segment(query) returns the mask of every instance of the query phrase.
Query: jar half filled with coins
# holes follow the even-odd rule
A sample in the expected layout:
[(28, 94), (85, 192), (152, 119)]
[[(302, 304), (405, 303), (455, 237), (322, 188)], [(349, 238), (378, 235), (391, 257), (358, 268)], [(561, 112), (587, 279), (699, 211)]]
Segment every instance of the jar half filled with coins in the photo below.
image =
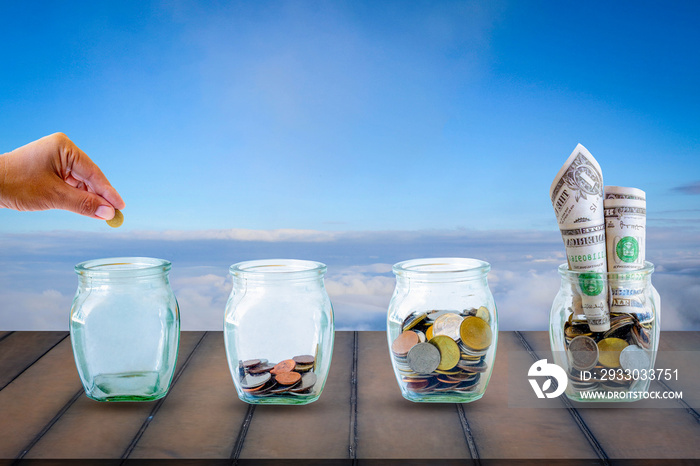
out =
[(490, 265), (480, 260), (461, 258), (435, 258), (410, 260), (394, 264), (393, 271), (396, 277), (396, 287), (388, 310), (387, 327), (388, 344), (395, 376), (404, 398), (416, 402), (469, 402), (481, 398), (485, 391), (492, 371), (496, 350), (498, 331), (498, 321), (495, 303), (487, 282)]
[(234, 384), (240, 399), (250, 404), (307, 404), (318, 399), (324, 386), (330, 365), (333, 347), (334, 323), (332, 306), (324, 285), (325, 265), (318, 262), (295, 260), (259, 260), (238, 263), (231, 266), (230, 271), (233, 278), (233, 288), (226, 307), (224, 326), (224, 334), (227, 357)]
[[(646, 261), (644, 268), (621, 272), (590, 272), (570, 271), (567, 264), (560, 265), (561, 286), (552, 306), (550, 317), (550, 341), (555, 363), (564, 369), (568, 376), (566, 395), (575, 401), (635, 401), (642, 398), (641, 393), (647, 391), (652, 380), (660, 329), (659, 316), (659, 297), (651, 282), (654, 266)], [(583, 310), (582, 301), (588, 295), (607, 296), (606, 302), (609, 314), (609, 328), (602, 331), (592, 331)]]

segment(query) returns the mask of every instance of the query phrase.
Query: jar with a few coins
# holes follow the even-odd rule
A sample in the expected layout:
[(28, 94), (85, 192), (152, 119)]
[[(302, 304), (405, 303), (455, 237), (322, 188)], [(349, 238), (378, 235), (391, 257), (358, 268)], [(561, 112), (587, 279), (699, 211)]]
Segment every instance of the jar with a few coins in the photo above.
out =
[(334, 335), (334, 322), (332, 306), (324, 285), (324, 277), (327, 269), (324, 264), (312, 261), (279, 259), (241, 262), (230, 266), (233, 286), (226, 308), (224, 323), (224, 333), (227, 361), (239, 399), (251, 404), (308, 404), (318, 399), (323, 389), (331, 363)]
[(396, 286), (388, 309), (387, 336), (393, 369), (402, 394), (406, 399), (416, 402), (454, 402), (463, 403), (477, 400), (484, 395), (492, 372), (496, 351), (498, 332), (497, 309), (487, 281), (490, 265), (483, 261), (465, 258), (433, 258), (409, 260), (395, 264), (392, 269), (396, 277)]
[[(643, 398), (642, 394), (648, 390), (650, 382), (654, 377), (654, 365), (659, 342), (660, 324), (660, 298), (651, 281), (654, 265), (648, 261), (643, 268), (624, 272), (582, 272), (569, 270), (567, 264), (563, 264), (558, 268), (561, 279), (561, 287), (553, 302), (550, 317), (550, 341), (554, 362), (565, 371), (568, 377), (565, 393), (570, 399), (578, 401), (606, 402), (635, 401)], [(582, 308), (582, 295), (597, 296), (609, 296), (606, 303), (609, 314), (609, 328), (603, 331), (591, 331)]]
[(172, 264), (166, 260), (137, 257), (124, 257), (86, 261), (74, 266), (80, 280), (70, 313), (70, 334), (77, 369), (87, 397), (100, 401), (147, 401), (159, 399), (166, 395), (173, 377), (178, 353), (180, 330), (180, 321), (178, 305), (169, 283), (168, 273)]

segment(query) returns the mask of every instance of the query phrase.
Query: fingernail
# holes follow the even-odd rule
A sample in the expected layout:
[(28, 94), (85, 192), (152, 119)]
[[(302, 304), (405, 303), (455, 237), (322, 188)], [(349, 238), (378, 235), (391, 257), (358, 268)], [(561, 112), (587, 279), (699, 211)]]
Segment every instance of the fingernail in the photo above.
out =
[(98, 207), (95, 212), (95, 215), (100, 218), (104, 220), (109, 220), (113, 218), (115, 214), (114, 210), (112, 207), (103, 205)]

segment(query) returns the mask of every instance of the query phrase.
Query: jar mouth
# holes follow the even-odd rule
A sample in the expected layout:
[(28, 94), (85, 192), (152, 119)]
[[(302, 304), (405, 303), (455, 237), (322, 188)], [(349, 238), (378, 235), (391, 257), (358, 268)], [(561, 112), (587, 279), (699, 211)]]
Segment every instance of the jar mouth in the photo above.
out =
[(491, 267), (489, 263), (481, 260), (468, 258), (425, 258), (421, 259), (414, 259), (400, 262), (394, 265), (392, 269), (396, 276), (403, 276), (427, 280), (453, 278), (478, 278), (485, 275), (489, 272)]
[(645, 260), (643, 268), (622, 271), (610, 272), (575, 271), (569, 270), (567, 263), (561, 264), (558, 268), (559, 273), (562, 277), (574, 279), (579, 279), (583, 274), (584, 278), (592, 274), (600, 275), (600, 279), (618, 279), (621, 277), (632, 275), (642, 276), (651, 275), (654, 271), (654, 264)]
[(319, 262), (306, 260), (284, 259), (267, 259), (265, 260), (255, 260), (236, 263), (230, 266), (229, 273), (234, 276), (249, 279), (263, 279), (267, 280), (271, 279), (276, 280), (307, 278), (322, 276), (326, 273), (327, 267), (325, 264)]
[(114, 258), (109, 258), (89, 260), (80, 263), (75, 266), (75, 272), (80, 275), (89, 275), (95, 277), (103, 276), (116, 277), (139, 276), (164, 273), (170, 270), (172, 265), (170, 261), (160, 259), (144, 257), (118, 257)]

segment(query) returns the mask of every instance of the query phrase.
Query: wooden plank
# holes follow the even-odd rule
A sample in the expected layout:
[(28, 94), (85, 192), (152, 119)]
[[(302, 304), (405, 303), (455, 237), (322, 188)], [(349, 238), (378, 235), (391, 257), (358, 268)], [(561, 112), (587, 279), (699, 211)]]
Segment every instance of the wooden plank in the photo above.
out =
[[(15, 458), (35, 437), (42, 429), (82, 387), (77, 372), (69, 339), (65, 339), (36, 362), (0, 392), (0, 458)], [(27, 352), (33, 352), (32, 348), (27, 348)]]
[[(566, 409), (529, 407), (536, 401), (534, 393), (526, 379), (529, 367), (534, 362), (513, 332), (499, 332), (497, 354), (491, 379), (482, 399), (463, 405), (466, 416), (474, 437), (480, 458), (485, 459), (532, 459), (536, 458), (569, 459), (573, 458), (588, 459), (598, 458), (595, 451), (575, 423)], [(519, 383), (514, 383), (513, 377), (518, 377)], [(509, 403), (513, 405), (522, 407), (509, 407)]]
[(0, 331), (0, 341), (1, 341), (12, 333), (14, 332), (12, 331)]
[(673, 391), (682, 391), (684, 402), (696, 412), (700, 412), (700, 370), (698, 370), (698, 362), (700, 358), (700, 332), (678, 331), (668, 332), (664, 331), (660, 337), (658, 353), (655, 368), (677, 370), (677, 381), (674, 373), (672, 379), (663, 381), (664, 386)]
[(325, 386), (320, 398), (311, 404), (302, 406), (276, 406), (264, 405), (256, 406), (250, 427), (244, 442), (240, 457), (247, 459), (280, 458), (299, 459), (335, 459), (348, 458), (348, 442), (350, 434), (350, 373), (353, 355), (353, 332), (336, 332), (330, 372)]
[(6, 338), (0, 340), (0, 390), (35, 362), (39, 358), (68, 335), (68, 332), (48, 331), (33, 331), (31, 332), (3, 332), (7, 334)]
[[(25, 458), (77, 459), (84, 458), (96, 459), (103, 458), (120, 458), (157, 402), (130, 402), (108, 403), (94, 401), (82, 395), (28, 452)], [(203, 332), (182, 332), (177, 367), (179, 368), (201, 338)], [(72, 369), (77, 380), (76, 368)]]
[[(573, 403), (581, 417), (593, 433), (609, 458), (616, 459), (621, 458), (636, 459), (653, 458), (657, 459), (676, 458), (700, 458), (700, 448), (697, 441), (700, 436), (700, 424), (683, 409), (678, 409), (674, 400), (666, 400), (655, 404), (674, 407), (664, 408), (649, 408), (646, 399), (632, 403), (614, 403), (609, 407), (588, 408), (586, 403), (575, 402)], [(528, 341), (540, 357), (551, 357), (548, 332), (524, 332)], [(650, 390), (658, 390), (657, 385)], [(662, 333), (661, 342), (665, 338)]]
[(358, 442), (357, 450), (359, 458), (434, 459), (456, 458), (470, 458), (470, 452), (463, 433), (456, 405), (436, 403), (414, 403), (403, 398), (392, 370), (386, 332), (373, 332), (360, 332), (359, 337), (358, 372), (358, 414), (357, 418)]
[(193, 356), (187, 369), (173, 389), (135, 447), (129, 458), (199, 458), (203, 459), (220, 458), (229, 458), (248, 406), (237, 398), (227, 363), (222, 332), (208, 332), (197, 351)]

